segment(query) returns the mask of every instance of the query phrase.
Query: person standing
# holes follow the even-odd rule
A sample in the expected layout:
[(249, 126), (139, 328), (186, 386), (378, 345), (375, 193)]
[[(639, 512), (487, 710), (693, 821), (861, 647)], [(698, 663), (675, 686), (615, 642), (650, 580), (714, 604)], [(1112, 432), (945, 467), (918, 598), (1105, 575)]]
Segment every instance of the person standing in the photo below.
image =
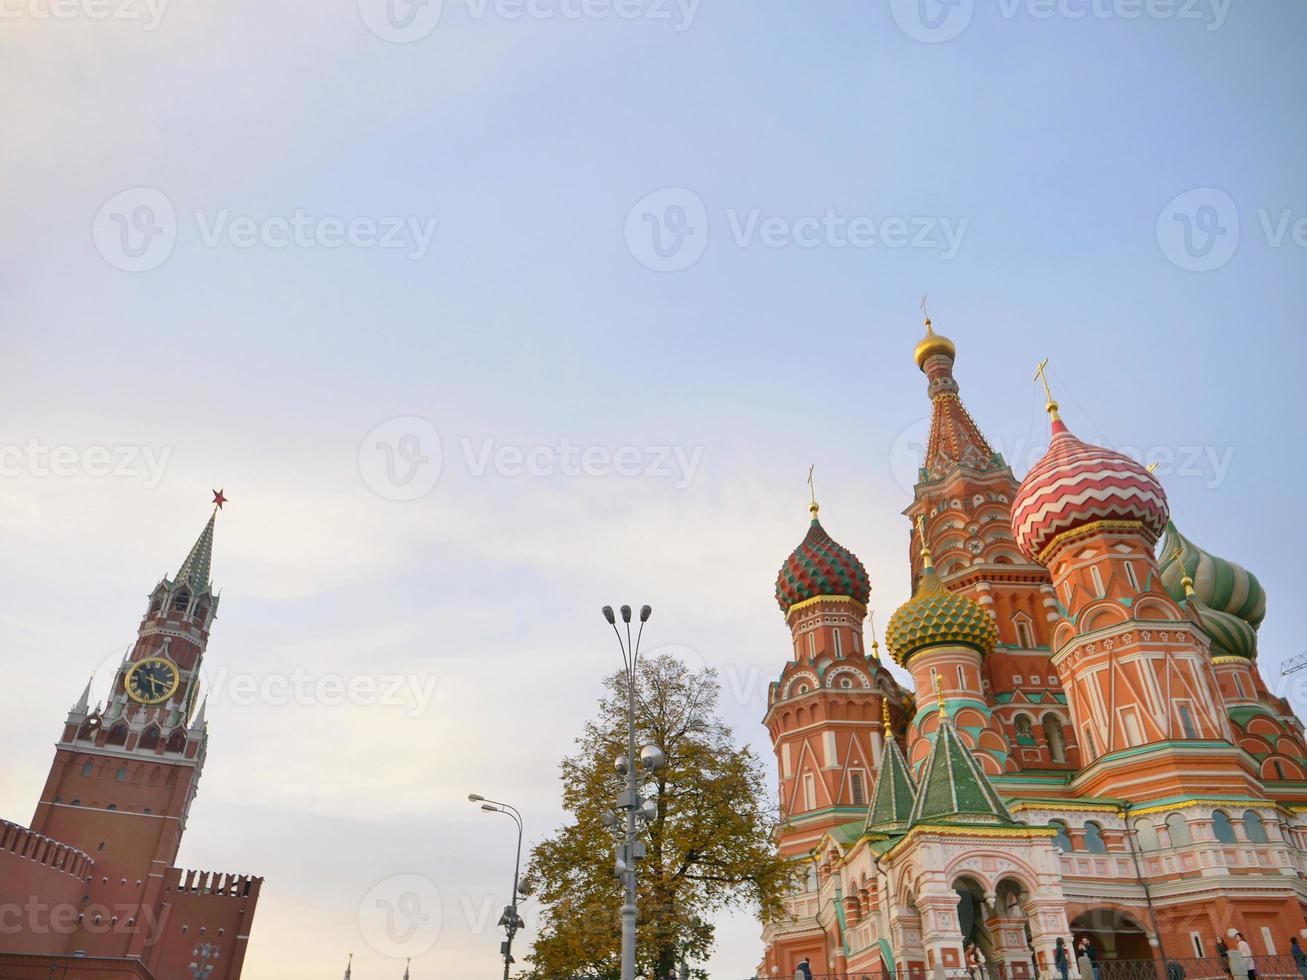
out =
[(1056, 941), (1054, 956), (1054, 964), (1060, 976), (1061, 980), (1069, 980), (1069, 953), (1064, 938), (1058, 937)]
[(1245, 961), (1245, 967), (1247, 971), (1248, 980), (1257, 980), (1257, 973), (1252, 951), (1251, 946), (1241, 932), (1236, 931), (1235, 937), (1237, 941), (1237, 948)]
[(1297, 937), (1292, 937), (1290, 940), (1291, 953), (1295, 964), (1301, 976), (1307, 980), (1307, 952), (1304, 951), (1298, 941)]
[(798, 980), (801, 974), (802, 980), (812, 980), (813, 975), (808, 957), (804, 957), (800, 962), (798, 966), (798, 972), (795, 979)]

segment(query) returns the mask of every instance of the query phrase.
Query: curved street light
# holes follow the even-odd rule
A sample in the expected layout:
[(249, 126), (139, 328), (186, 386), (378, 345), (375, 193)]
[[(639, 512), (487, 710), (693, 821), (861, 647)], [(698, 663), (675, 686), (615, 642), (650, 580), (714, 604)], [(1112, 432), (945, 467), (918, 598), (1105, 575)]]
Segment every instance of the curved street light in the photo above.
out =
[(500, 919), (498, 924), (504, 926), (507, 939), (501, 946), (504, 962), (503, 980), (509, 980), (510, 966), (514, 961), (510, 951), (515, 933), (524, 923), (517, 911), (523, 826), (521, 814), (516, 808), (508, 804), (488, 799), (479, 794), (471, 793), (467, 796), (470, 802), (481, 803), (481, 810), (491, 813), (500, 813), (510, 817), (517, 824), (518, 833), (516, 859), (511, 899)]

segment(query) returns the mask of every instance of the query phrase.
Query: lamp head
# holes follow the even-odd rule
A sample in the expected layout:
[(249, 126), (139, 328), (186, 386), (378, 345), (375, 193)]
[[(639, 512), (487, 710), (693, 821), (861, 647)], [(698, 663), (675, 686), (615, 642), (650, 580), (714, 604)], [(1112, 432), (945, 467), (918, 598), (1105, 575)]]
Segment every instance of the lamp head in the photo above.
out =
[(606, 605), (602, 607), (602, 612), (607, 622), (611, 625), (615, 625), (615, 618), (613, 610), (611, 606)]
[(629, 624), (631, 621), (632, 613), (630, 605), (622, 605), (620, 608), (621, 615), (624, 623)]
[(467, 799), (471, 802), (480, 802), (484, 800), (484, 798), (482, 795), (474, 793), (469, 793)]
[(488, 812), (499, 812), (497, 808), (488, 803), (483, 803), (481, 807), (482, 810)]
[(640, 621), (642, 624), (648, 621), (652, 612), (651, 606), (646, 604), (641, 607), (640, 614)]

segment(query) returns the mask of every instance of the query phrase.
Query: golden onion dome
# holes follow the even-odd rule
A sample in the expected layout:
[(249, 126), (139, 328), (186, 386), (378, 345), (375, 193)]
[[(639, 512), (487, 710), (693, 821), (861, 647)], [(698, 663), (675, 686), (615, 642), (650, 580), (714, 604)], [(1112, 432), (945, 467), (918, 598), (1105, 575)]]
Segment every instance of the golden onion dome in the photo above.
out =
[(923, 571), (914, 595), (892, 615), (886, 631), (886, 642), (895, 661), (902, 667), (916, 653), (928, 647), (947, 644), (968, 646), (987, 656), (992, 652), (998, 640), (997, 628), (993, 619), (981, 604), (968, 596), (953, 592), (944, 585), (934, 570), (929, 550), (924, 544), (924, 523), (919, 519), (918, 527), (922, 540)]
[(916, 346), (914, 354), (915, 361), (918, 367), (924, 370), (925, 361), (930, 357), (937, 354), (944, 354), (954, 359), (956, 355), (956, 348), (954, 343), (947, 338), (934, 333), (931, 322), (929, 318), (925, 319), (926, 334)]

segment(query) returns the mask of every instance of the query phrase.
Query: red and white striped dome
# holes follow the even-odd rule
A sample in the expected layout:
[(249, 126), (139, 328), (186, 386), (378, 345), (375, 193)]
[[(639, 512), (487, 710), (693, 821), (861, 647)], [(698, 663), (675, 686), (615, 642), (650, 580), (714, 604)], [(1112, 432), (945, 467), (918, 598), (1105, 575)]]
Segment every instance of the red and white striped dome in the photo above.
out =
[(1024, 478), (1012, 506), (1012, 531), (1022, 551), (1034, 561), (1040, 561), (1045, 548), (1058, 535), (1097, 521), (1138, 521), (1152, 543), (1162, 534), (1170, 513), (1163, 487), (1145, 467), (1121, 453), (1084, 443), (1070, 433), (1060, 419), (1055, 419), (1049, 450)]

